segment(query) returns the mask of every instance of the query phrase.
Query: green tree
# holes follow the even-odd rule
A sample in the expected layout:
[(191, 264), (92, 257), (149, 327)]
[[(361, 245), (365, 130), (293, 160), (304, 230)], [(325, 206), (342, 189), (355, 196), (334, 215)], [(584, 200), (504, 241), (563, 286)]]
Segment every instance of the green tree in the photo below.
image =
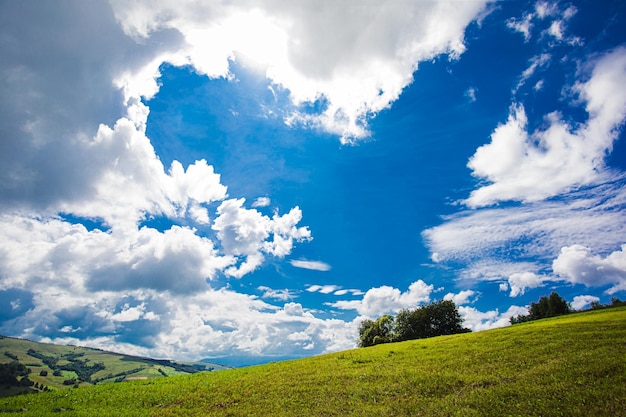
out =
[(531, 302), (528, 316), (521, 315), (510, 319), (511, 324), (515, 324), (535, 320), (562, 315), (570, 313), (572, 311), (566, 300), (561, 297), (558, 293), (553, 292), (548, 296), (544, 296), (539, 299), (538, 302)]
[(361, 322), (359, 329), (359, 346), (362, 347), (372, 346), (378, 344), (391, 342), (393, 339), (394, 318), (390, 315), (384, 315), (375, 321), (373, 321), (368, 319)]
[(374, 321), (369, 319), (361, 322), (359, 329), (359, 346), (364, 347), (382, 343), (392, 342), (469, 332), (470, 330), (462, 327), (462, 319), (454, 302), (447, 300), (442, 300), (419, 307), (412, 310), (408, 309), (401, 310), (395, 318), (390, 315), (385, 315)]
[(532, 302), (530, 306), (529, 313), (532, 320), (534, 320), (562, 315), (570, 313), (570, 308), (567, 302), (556, 292), (552, 292), (549, 297), (541, 297), (537, 303)]
[(26, 377), (30, 370), (21, 364), (15, 361), (8, 363), (4, 364), (0, 364), (0, 384), (11, 385), (15, 386), (19, 385), (18, 377)]
[(399, 312), (396, 318), (395, 335), (395, 340), (400, 341), (454, 334), (461, 333), (470, 331), (462, 326), (463, 321), (454, 302), (449, 300), (442, 300), (419, 307), (413, 310), (403, 310)]

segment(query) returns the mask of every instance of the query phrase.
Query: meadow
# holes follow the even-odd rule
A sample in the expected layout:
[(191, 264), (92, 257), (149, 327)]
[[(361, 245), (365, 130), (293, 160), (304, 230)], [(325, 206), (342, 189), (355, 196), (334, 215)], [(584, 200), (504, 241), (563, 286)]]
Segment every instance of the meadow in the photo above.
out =
[(464, 416), (626, 416), (626, 308), (621, 307), (573, 314), (486, 331), (387, 344), (296, 360), (222, 371), (101, 385), (0, 399), (0, 410), (27, 416), (63, 415), (76, 416)]

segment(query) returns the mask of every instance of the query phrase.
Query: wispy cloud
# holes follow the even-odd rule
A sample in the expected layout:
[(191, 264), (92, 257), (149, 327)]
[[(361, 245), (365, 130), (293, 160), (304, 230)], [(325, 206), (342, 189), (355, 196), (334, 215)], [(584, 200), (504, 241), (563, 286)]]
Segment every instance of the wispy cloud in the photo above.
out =
[(571, 192), (556, 199), (519, 205), (473, 210), (465, 210), (444, 218), (443, 224), (427, 230), (423, 234), (425, 241), (440, 263), (451, 263), (461, 268), (461, 277), (476, 280), (505, 280), (517, 273), (531, 272), (536, 274), (551, 273), (552, 261), (558, 257), (563, 247), (582, 243), (598, 253), (608, 254), (620, 247), (626, 234), (626, 193), (624, 189), (625, 177), (615, 181)]
[(269, 287), (265, 286), (260, 286), (256, 289), (263, 292), (261, 298), (266, 298), (285, 301), (293, 299), (297, 297), (297, 293), (291, 290), (287, 289), (273, 289)]
[(310, 285), (307, 289), (308, 292), (318, 292), (324, 294), (329, 294), (341, 289), (341, 287), (336, 285)]
[(300, 260), (291, 260), (290, 263), (293, 266), (299, 268), (313, 270), (326, 272), (331, 270), (331, 266), (328, 264), (320, 261)]

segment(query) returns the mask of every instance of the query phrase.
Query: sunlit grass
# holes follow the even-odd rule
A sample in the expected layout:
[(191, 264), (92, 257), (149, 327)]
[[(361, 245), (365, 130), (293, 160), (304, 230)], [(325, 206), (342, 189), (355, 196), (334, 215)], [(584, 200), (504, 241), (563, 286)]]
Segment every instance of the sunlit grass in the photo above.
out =
[(626, 416), (626, 307), (577, 314), (518, 325), (502, 329), (376, 346), (305, 359), (212, 373), (128, 382), (4, 399), (0, 400), (0, 409), (27, 409), (22, 415), (57, 415), (54, 410), (65, 410), (64, 415), (89, 416), (341, 416), (349, 415), (372, 416)]

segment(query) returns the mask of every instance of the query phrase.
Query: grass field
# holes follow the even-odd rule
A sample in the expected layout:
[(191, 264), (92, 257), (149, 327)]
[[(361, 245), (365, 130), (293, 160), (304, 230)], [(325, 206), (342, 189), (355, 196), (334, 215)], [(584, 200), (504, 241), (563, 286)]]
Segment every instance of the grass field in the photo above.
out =
[(309, 358), (225, 371), (95, 386), (70, 390), (0, 399), (0, 410), (23, 410), (20, 415), (39, 416), (62, 414), (72, 416), (390, 416), (626, 416), (626, 308), (615, 308), (569, 315), (488, 331), (383, 345)]

